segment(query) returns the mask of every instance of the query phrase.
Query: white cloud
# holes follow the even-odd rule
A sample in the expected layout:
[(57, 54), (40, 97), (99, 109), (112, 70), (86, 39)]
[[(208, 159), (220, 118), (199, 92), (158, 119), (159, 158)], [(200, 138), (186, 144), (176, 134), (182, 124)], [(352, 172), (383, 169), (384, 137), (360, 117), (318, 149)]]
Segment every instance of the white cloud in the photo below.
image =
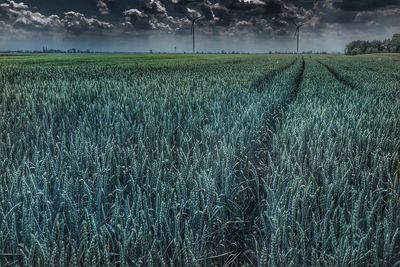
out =
[(113, 25), (107, 22), (104, 22), (94, 18), (88, 18), (83, 15), (83, 14), (77, 12), (69, 11), (71, 12), (66, 12), (64, 13), (64, 17), (62, 21), (64, 23), (64, 27), (69, 30), (76, 31), (101, 30), (109, 30), (113, 28)]
[(98, 0), (97, 2), (97, 6), (100, 13), (104, 15), (105, 15), (109, 14), (110, 10), (109, 9), (108, 2), (110, 1), (106, 0)]
[(28, 9), (28, 6), (23, 3), (17, 3), (13, 1), (7, 1), (7, 3), (0, 4), (0, 19), (1, 17), (6, 24), (7, 22), (15, 27), (20, 28), (41, 29), (45, 29), (58, 28), (62, 26), (61, 20), (57, 15), (45, 16), (38, 12), (33, 12)]

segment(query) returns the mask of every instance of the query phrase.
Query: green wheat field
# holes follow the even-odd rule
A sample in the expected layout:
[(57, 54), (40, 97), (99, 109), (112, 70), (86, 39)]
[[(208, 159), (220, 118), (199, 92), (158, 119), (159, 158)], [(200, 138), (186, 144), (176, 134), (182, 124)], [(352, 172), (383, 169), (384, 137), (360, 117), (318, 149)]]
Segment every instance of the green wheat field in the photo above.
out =
[(218, 55), (182, 55), (0, 56), (0, 266), (400, 266), (400, 56), (387, 54), (370, 56)]

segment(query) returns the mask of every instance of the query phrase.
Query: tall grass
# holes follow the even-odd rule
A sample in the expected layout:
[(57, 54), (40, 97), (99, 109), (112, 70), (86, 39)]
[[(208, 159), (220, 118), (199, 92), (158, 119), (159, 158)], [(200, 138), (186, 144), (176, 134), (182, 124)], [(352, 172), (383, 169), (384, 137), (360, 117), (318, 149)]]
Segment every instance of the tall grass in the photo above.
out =
[(75, 58), (7, 59), (0, 64), (0, 264), (6, 266), (165, 266), (255, 265), (262, 266), (336, 266), (390, 265), (398, 261), (400, 216), (399, 178), (400, 122), (399, 83), (386, 60), (371, 69), (362, 68), (368, 59), (352, 62), (342, 57), (318, 57), (330, 70), (311, 58), (250, 56), (234, 58), (217, 57), (210, 60), (206, 57), (186, 58), (182, 61), (167, 57), (140, 57), (133, 64), (126, 58)]
[(258, 144), (258, 136), (263, 130), (264, 115), (268, 117), (268, 109), (282, 101), (290, 88), (278, 88), (270, 92), (251, 87), (253, 80), (289, 63), (293, 58), (280, 58), (277, 64), (275, 60), (250, 62), (219, 64), (158, 67), (140, 66), (133, 68), (99, 66), (83, 64), (64, 66), (22, 66), (4, 65), (1, 70), (3, 83), (1, 108), (0, 154), (2, 159), (0, 192), (2, 201), (0, 212), (0, 252), (8, 254), (1, 259), (6, 264), (43, 265), (133, 265), (195, 265), (206, 264), (220, 255), (232, 255), (243, 248), (231, 244), (244, 235), (235, 236), (237, 228), (243, 228), (245, 214), (241, 207), (251, 195), (244, 194), (247, 181), (253, 179), (254, 152)]
[(339, 80), (320, 64), (312, 60), (308, 60), (302, 87), (297, 99), (290, 107), (280, 128), (274, 138), (272, 149), (270, 153), (268, 173), (264, 180), (263, 223), (259, 226), (264, 235), (264, 255), (258, 256), (270, 266), (389, 266), (399, 259), (400, 197), (399, 181), (400, 161), (399, 157), (400, 145), (400, 98), (388, 97), (397, 91), (398, 82), (391, 81), (388, 77), (384, 79), (360, 74), (355, 65), (346, 64), (354, 69), (350, 74), (356, 87), (352, 89)]

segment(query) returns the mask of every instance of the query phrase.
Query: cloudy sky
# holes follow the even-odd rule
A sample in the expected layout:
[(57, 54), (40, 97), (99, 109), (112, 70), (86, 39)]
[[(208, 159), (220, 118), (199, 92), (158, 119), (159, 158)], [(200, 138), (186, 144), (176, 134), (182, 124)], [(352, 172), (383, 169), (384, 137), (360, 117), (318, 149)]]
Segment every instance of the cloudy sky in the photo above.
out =
[(244, 52), (291, 51), (295, 50), (295, 43), (293, 39), (294, 23), (304, 23), (301, 35), (301, 50), (328, 51), (343, 51), (345, 43), (355, 39), (387, 39), (395, 32), (400, 32), (400, 0), (183, 0), (23, 0), (23, 2), (7, 0), (0, 0), (0, 50), (17, 49), (40, 49), (44, 46), (51, 48), (67, 49), (72, 47), (108, 51), (173, 51), (175, 46), (179, 52), (191, 51), (190, 22), (186, 19), (185, 14), (195, 17), (202, 16), (197, 25), (198, 42), (197, 47), (199, 51), (235, 50)]

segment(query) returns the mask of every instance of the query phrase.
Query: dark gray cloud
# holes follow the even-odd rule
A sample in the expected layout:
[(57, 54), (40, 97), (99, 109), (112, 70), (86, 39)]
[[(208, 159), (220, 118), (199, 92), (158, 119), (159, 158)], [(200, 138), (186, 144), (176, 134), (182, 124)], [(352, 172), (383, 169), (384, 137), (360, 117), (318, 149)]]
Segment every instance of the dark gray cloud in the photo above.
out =
[(129, 36), (152, 36), (163, 33), (181, 35), (190, 34), (190, 24), (184, 13), (203, 17), (198, 22), (197, 30), (199, 34), (217, 36), (272, 38), (292, 35), (294, 22), (301, 22), (305, 23), (303, 31), (319, 35), (328, 32), (337, 33), (341, 27), (345, 29), (360, 30), (366, 26), (378, 28), (399, 25), (399, 16), (400, 0), (84, 0), (17, 0), (0, 0), (0, 24), (3, 36), (15, 34), (15, 31), (24, 31), (32, 33), (36, 31), (61, 34), (83, 34), (100, 35), (105, 39), (107, 35), (120, 37)]
[(161, 1), (155, 0), (149, 0), (145, 2), (143, 6), (143, 10), (147, 13), (152, 14), (161, 14), (166, 15), (167, 11), (166, 12), (166, 8)]
[(109, 6), (111, 2), (114, 2), (111, 0), (98, 0), (97, 3), (97, 7), (99, 11), (102, 15), (108, 15), (110, 11)]
[(372, 12), (390, 6), (400, 6), (400, 0), (263, 0), (138, 0), (134, 1), (124, 0), (62, 0), (58, 1), (50, 0), (35, 1), (31, 0), (26, 0), (22, 3), (9, 0), (1, 0), (2, 21), (17, 27), (29, 27), (39, 29), (57, 28), (63, 25), (67, 30), (78, 31), (101, 31), (115, 29), (125, 32), (143, 30), (175, 32), (180, 33), (187, 24), (184, 18), (184, 13), (195, 13), (204, 16), (199, 24), (204, 27), (203, 33), (216, 33), (208, 27), (224, 27), (231, 28), (227, 31), (231, 35), (237, 25), (239, 33), (243, 35), (243, 28), (249, 29), (254, 27), (254, 31), (259, 33), (272, 34), (276, 32), (280, 34), (285, 30), (295, 21), (313, 21), (314, 26), (325, 23), (351, 23), (357, 18), (357, 12), (366, 11)]
[(346, 11), (370, 11), (385, 7), (390, 6), (400, 5), (400, 0), (342, 0), (338, 1), (334, 1), (333, 6)]

